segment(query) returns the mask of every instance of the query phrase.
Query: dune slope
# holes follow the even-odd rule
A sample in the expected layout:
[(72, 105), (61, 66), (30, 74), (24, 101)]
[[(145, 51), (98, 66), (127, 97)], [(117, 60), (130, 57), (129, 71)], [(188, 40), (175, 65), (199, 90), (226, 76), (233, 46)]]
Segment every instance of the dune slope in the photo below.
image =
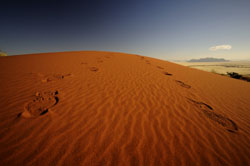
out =
[(250, 159), (250, 83), (214, 74), (143, 56), (109, 52), (86, 52), (67, 52), (0, 57), (0, 165), (28, 166), (57, 165), (155, 165), (193, 165), (250, 165)]

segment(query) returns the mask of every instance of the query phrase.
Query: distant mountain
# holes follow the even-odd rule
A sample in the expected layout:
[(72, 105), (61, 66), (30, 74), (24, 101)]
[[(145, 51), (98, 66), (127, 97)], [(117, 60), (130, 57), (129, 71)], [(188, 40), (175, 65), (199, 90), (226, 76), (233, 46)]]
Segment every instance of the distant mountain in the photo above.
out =
[(207, 57), (207, 58), (193, 59), (192, 59), (187, 62), (227, 62), (230, 60), (226, 60), (222, 58), (215, 58)]

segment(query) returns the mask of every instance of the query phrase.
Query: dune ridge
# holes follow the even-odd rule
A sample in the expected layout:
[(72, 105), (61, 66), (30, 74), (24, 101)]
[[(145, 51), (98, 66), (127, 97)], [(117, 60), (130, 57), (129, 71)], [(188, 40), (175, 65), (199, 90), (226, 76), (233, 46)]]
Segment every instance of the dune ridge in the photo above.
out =
[(0, 58), (0, 101), (1, 110), (0, 115), (0, 165), (37, 165), (165, 165), (250, 165), (250, 130), (249, 126), (250, 118), (249, 110), (250, 92), (250, 87), (249, 83), (186, 67), (165, 61), (138, 55), (110, 52), (83, 51), (79, 52), (46, 53), (42, 54), (24, 55)]

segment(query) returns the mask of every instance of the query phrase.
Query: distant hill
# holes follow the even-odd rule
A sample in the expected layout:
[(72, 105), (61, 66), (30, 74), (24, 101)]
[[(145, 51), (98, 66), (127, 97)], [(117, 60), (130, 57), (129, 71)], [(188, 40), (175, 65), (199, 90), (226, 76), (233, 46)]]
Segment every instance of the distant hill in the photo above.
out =
[(222, 58), (215, 58), (207, 57), (207, 58), (193, 59), (192, 59), (187, 62), (227, 62), (230, 60), (226, 60)]

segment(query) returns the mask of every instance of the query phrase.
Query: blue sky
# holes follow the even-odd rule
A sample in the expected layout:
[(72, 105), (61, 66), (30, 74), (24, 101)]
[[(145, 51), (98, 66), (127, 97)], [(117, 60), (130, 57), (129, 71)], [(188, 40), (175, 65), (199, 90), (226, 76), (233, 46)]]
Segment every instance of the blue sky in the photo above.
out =
[[(95, 50), (114, 51), (134, 53), (157, 58), (169, 60), (184, 60), (193, 58), (212, 57), (231, 59), (250, 59), (250, 0), (184, 0), (174, 0), (170, 1), (166, 0), (111, 0), (103, 1), (99, 0), (51, 1), (23, 1), (5, 1), (1, 6), (3, 10), (0, 15), (1, 24), (0, 33), (0, 49), (6, 52), (10, 55), (44, 52), (87, 50)], [(211, 51), (210, 47), (218, 46), (221, 45), (230, 45), (232, 49), (220, 49)]]

